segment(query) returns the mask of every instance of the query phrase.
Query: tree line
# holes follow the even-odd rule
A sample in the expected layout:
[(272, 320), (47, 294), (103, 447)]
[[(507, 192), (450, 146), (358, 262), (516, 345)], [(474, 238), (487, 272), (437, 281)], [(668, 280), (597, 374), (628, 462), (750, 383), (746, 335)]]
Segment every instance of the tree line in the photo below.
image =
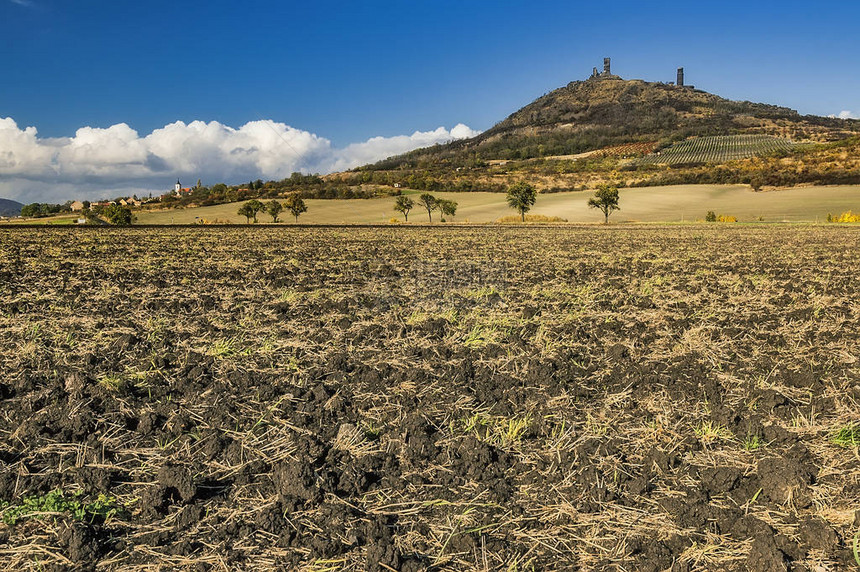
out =
[(265, 203), (255, 199), (253, 199), (245, 203), (238, 209), (237, 214), (246, 217), (246, 222), (250, 225), (252, 218), (254, 223), (258, 222), (257, 215), (263, 211), (272, 217), (272, 222), (276, 223), (280, 222), (279, 216), (283, 212), (288, 212), (294, 216), (297, 223), (300, 215), (307, 211), (307, 207), (303, 199), (298, 193), (294, 193), (287, 196), (284, 201), (271, 200)]
[[(428, 193), (423, 193), (418, 198), (419, 204), (427, 211), (430, 222), (432, 222), (432, 215), (434, 211), (440, 211), (441, 215), (455, 217), (458, 205), (457, 202), (445, 199), (439, 199)], [(413, 200), (408, 196), (403, 195), (396, 197), (394, 210), (400, 212), (404, 215), (404, 219), (408, 222), (408, 214), (414, 208), (415, 204)], [(440, 219), (444, 222), (444, 218)]]
[[(537, 197), (537, 190), (531, 183), (520, 181), (508, 187), (506, 195), (506, 201), (509, 207), (515, 210), (520, 214), (522, 223), (526, 221), (526, 215), (536, 203)], [(589, 199), (588, 204), (589, 208), (596, 208), (603, 212), (607, 224), (610, 215), (614, 210), (619, 210), (619, 195), (617, 187), (606, 184), (598, 185), (593, 197)], [(455, 216), (458, 204), (454, 201), (437, 198), (428, 193), (423, 193), (418, 198), (418, 205), (427, 211), (428, 219), (431, 224), (433, 212), (440, 211), (443, 216)], [(416, 204), (408, 195), (402, 195), (395, 198), (394, 210), (404, 215), (404, 220), (408, 223), (408, 214), (415, 208)]]

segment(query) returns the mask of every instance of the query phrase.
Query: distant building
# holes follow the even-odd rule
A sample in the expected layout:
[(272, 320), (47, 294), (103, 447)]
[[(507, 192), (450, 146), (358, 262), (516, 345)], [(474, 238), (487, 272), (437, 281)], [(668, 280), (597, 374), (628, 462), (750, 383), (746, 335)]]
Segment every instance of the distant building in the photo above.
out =
[(182, 188), (181, 183), (178, 179), (174, 187), (174, 194), (177, 196), (187, 195), (192, 193), (193, 189), (189, 188)]
[(80, 201), (75, 201), (71, 203), (70, 208), (72, 212), (82, 211), (84, 208), (84, 204)]

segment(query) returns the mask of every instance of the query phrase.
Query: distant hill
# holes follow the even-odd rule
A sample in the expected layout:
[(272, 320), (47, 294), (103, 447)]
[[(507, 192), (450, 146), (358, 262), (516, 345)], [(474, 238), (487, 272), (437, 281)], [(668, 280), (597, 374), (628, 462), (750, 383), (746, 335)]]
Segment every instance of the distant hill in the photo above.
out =
[(734, 101), (688, 86), (624, 79), (607, 73), (581, 81), (575, 81), (542, 96), (474, 138), (423, 148), (344, 173), (325, 176), (330, 183), (374, 185), (434, 191), (502, 191), (513, 181), (526, 178), (544, 192), (585, 189), (605, 181), (622, 187), (696, 183), (750, 184), (757, 188), (764, 186), (788, 186), (801, 183), (838, 184), (860, 184), (860, 168), (855, 158), (860, 150), (860, 121), (807, 115), (785, 107), (746, 101)]
[(733, 101), (693, 88), (636, 80), (625, 80), (615, 76), (599, 76), (583, 81), (574, 81), (541, 97), (512, 114), (495, 126), (474, 138), (418, 150), (379, 162), (371, 168), (388, 169), (405, 166), (410, 167), (442, 161), (458, 166), (466, 166), (476, 160), (511, 160), (572, 155), (614, 146), (638, 142), (657, 142), (658, 148), (692, 137), (738, 135), (745, 134), (766, 135), (798, 141), (824, 142), (838, 140), (860, 132), (860, 121), (801, 115), (796, 110), (767, 104)]
[(0, 198), (0, 216), (16, 216), (20, 214), (21, 210), (24, 205), (18, 202), (13, 200)]

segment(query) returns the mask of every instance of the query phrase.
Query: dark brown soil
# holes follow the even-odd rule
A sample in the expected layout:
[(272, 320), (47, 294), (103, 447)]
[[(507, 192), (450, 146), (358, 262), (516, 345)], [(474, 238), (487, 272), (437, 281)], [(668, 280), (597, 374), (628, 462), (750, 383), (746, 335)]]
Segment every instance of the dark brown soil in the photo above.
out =
[[(0, 492), (6, 524), (0, 524), (0, 569), (374, 570), (857, 570), (851, 546), (860, 522), (860, 456), (834, 436), (860, 419), (860, 233), (847, 227), (683, 227), (387, 229), (0, 229)], [(24, 503), (56, 491), (85, 503), (105, 502), (116, 511), (76, 517), (66, 509), (10, 518)]]

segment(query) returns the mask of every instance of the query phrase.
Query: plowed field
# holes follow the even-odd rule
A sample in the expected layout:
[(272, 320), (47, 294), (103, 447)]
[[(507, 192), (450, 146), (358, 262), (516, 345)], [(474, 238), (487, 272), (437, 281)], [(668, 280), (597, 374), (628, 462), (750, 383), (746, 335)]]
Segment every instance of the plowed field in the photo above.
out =
[(328, 228), (0, 229), (0, 568), (11, 570), (558, 570), (851, 570), (857, 567), (852, 550), (860, 524), (860, 232), (846, 227), (709, 227), (527, 228)]

